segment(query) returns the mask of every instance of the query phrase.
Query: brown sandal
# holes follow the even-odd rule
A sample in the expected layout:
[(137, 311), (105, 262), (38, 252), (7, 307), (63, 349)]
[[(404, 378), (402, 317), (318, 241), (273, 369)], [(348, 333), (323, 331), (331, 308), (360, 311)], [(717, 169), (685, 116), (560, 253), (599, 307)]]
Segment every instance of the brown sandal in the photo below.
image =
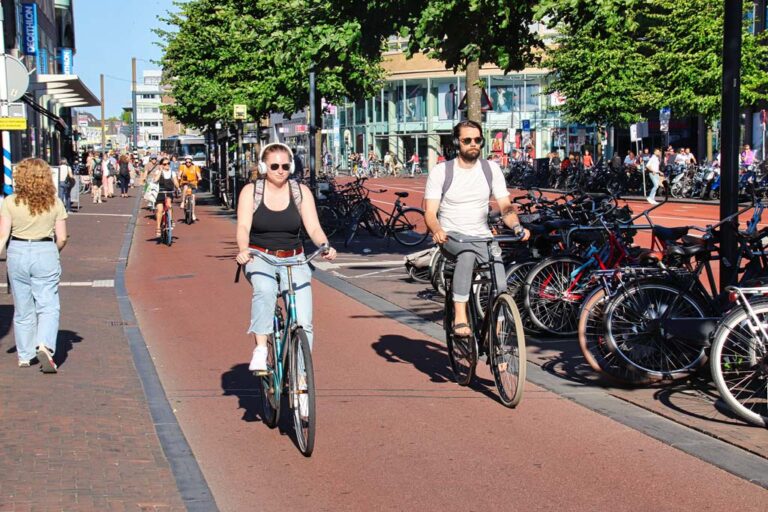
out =
[[(469, 324), (465, 323), (461, 323), (454, 325), (453, 331), (453, 335), (457, 337), (466, 338), (470, 337), (472, 334)], [(461, 328), (465, 328), (469, 329), (469, 332), (465, 334), (460, 334), (462, 333), (457, 332), (457, 329), (463, 329)]]

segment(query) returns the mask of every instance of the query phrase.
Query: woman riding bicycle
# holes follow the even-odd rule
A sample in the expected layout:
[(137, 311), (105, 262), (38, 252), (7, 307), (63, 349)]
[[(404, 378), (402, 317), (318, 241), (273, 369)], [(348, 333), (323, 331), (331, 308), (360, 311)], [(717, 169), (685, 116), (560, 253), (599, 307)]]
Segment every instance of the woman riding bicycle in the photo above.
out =
[[(273, 143), (263, 147), (259, 160), (257, 181), (245, 186), (239, 196), (237, 216), (237, 241), (239, 252), (235, 260), (245, 266), (246, 275), (252, 285), (251, 318), (248, 333), (253, 334), (256, 344), (249, 367), (250, 371), (263, 371), (267, 369), (267, 338), (273, 331), (273, 318), (278, 288), (278, 274), (281, 290), (286, 290), (287, 272), (285, 267), (275, 267), (259, 258), (252, 258), (250, 251), (259, 251), (275, 262), (297, 262), (292, 272), (295, 290), (297, 323), (303, 327), (311, 348), (313, 339), (312, 318), (311, 269), (306, 265), (300, 233), (302, 227), (315, 245), (328, 244), (328, 239), (319, 222), (314, 200), (309, 188), (288, 179), (293, 171), (293, 154), (289, 147), (280, 143)], [(333, 248), (322, 257), (330, 262), (337, 254)]]
[(155, 201), (156, 217), (156, 236), (161, 236), (161, 222), (164, 211), (163, 207), (157, 207), (166, 203), (166, 198), (169, 199), (167, 208), (171, 209), (171, 219), (173, 218), (172, 211), (172, 202), (174, 191), (180, 187), (176, 177), (172, 172), (170, 168), (170, 160), (164, 157), (153, 173), (152, 180), (159, 184), (159, 190)]

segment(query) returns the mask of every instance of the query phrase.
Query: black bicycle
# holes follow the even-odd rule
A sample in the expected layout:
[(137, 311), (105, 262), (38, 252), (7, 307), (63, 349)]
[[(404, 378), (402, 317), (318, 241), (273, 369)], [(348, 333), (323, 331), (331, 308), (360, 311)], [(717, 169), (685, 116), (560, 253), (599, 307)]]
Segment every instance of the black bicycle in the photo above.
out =
[[(475, 374), (479, 355), (486, 354), (502, 404), (512, 408), (518, 405), (522, 397), (526, 375), (526, 351), (524, 331), (520, 314), (513, 298), (507, 291), (497, 289), (495, 263), (502, 263), (500, 242), (518, 242), (520, 237), (509, 236), (460, 238), (448, 235), (453, 240), (460, 243), (486, 243), (490, 262), (477, 264), (473, 273), (473, 282), (468, 303), (468, 315), (471, 335), (465, 337), (454, 335), (454, 307), (452, 298), (453, 275), (456, 259), (446, 253), (445, 276), (446, 296), (444, 314), (444, 325), (450, 364), (458, 384), (468, 386)], [(488, 293), (491, 314), (483, 314), (478, 307), (477, 293)]]
[[(366, 196), (353, 206), (348, 225), (348, 232), (345, 241), (345, 247), (351, 243), (361, 225), (372, 235), (380, 237), (393, 237), (396, 241), (405, 246), (416, 246), (424, 242), (429, 235), (423, 209), (405, 206), (401, 201), (409, 196), (408, 192), (395, 192), (397, 198), (393, 206), (392, 211), (388, 213), (384, 210), (372, 204), (371, 200)], [(387, 221), (383, 220), (387, 215)], [(379, 192), (387, 191), (384, 189)]]

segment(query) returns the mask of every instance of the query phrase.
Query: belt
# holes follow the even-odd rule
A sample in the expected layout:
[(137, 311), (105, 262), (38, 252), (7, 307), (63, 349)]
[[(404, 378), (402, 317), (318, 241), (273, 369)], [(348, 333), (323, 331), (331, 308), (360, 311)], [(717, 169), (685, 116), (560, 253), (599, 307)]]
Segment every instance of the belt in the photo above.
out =
[(254, 245), (250, 244), (248, 248), (270, 255), (282, 258), (292, 257), (298, 255), (303, 254), (303, 248), (299, 248), (294, 250), (271, 250)]
[(52, 242), (55, 240), (51, 237), (42, 238), (38, 239), (24, 239), (13, 236), (12, 235), (11, 240), (25, 242)]

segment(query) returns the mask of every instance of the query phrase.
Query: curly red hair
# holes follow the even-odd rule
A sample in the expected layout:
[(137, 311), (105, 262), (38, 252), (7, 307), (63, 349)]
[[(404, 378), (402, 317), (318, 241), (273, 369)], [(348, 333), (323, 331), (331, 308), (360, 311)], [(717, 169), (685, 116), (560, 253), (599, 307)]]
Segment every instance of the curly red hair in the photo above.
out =
[(17, 165), (14, 174), (14, 183), (15, 205), (22, 203), (26, 205), (33, 216), (49, 211), (55, 204), (57, 193), (52, 180), (52, 172), (50, 167), (44, 160), (37, 158), (26, 158)]

